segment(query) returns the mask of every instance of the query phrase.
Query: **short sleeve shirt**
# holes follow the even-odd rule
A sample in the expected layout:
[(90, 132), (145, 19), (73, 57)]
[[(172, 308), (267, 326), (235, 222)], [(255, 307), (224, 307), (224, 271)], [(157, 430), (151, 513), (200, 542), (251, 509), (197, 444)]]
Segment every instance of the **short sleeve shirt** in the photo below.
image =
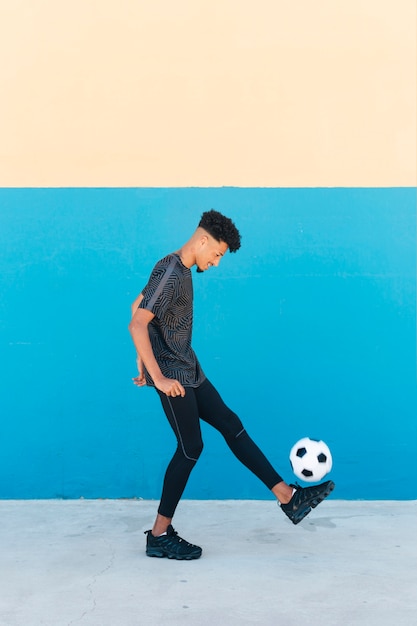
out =
[[(189, 268), (183, 265), (180, 258), (177, 254), (170, 254), (156, 264), (145, 287), (142, 292), (143, 298), (139, 307), (151, 311), (155, 316), (148, 325), (150, 340), (154, 354), (163, 375), (168, 378), (176, 378), (183, 386), (198, 387), (206, 378), (191, 346), (193, 317), (193, 289), (191, 272)], [(146, 383), (151, 386), (155, 386), (152, 379), (145, 368)]]

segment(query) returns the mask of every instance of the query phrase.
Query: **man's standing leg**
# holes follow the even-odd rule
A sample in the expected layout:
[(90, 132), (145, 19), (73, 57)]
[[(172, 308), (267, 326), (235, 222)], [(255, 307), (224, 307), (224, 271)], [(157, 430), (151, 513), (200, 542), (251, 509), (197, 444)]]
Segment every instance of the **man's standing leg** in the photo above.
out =
[(198, 410), (193, 388), (188, 388), (184, 397), (169, 397), (158, 391), (164, 411), (177, 439), (177, 448), (166, 470), (158, 513), (152, 530), (147, 532), (147, 555), (180, 559), (190, 559), (199, 558), (202, 551), (199, 547), (189, 543), (179, 537), (172, 527), (171, 523), (177, 506), (182, 496), (191, 472), (199, 458), (203, 448)]

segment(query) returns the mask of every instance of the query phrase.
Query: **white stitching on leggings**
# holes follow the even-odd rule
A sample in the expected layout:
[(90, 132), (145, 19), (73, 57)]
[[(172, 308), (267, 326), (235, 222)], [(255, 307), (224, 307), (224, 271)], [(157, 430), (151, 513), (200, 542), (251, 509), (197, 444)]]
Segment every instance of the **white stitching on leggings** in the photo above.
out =
[(181, 435), (181, 433), (179, 427), (170, 398), (170, 397), (167, 396), (167, 400), (170, 407), (173, 419), (174, 419), (178, 435), (178, 439), (179, 439), (184, 456), (189, 460), (196, 462), (199, 460), (195, 459), (187, 455), (183, 442)]

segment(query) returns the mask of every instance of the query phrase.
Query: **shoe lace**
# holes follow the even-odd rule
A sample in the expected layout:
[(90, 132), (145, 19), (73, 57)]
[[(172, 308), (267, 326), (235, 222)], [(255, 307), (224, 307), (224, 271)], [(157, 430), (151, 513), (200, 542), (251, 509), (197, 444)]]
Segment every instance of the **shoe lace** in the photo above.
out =
[(171, 532), (170, 532), (169, 536), (174, 538), (180, 543), (188, 543), (188, 542), (179, 536), (177, 531), (174, 530), (174, 528), (171, 528)]

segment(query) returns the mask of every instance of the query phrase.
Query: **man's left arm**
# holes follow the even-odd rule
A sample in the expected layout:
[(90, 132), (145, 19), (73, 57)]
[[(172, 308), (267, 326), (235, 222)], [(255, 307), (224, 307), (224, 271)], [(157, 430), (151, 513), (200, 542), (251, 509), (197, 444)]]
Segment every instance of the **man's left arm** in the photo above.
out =
[[(146, 381), (144, 373), (144, 367), (142, 359), (137, 351), (136, 359), (137, 367), (139, 375), (133, 378), (134, 384), (138, 386), (146, 386)], [(133, 317), (143, 299), (143, 293), (140, 293), (131, 306), (131, 317)]]

